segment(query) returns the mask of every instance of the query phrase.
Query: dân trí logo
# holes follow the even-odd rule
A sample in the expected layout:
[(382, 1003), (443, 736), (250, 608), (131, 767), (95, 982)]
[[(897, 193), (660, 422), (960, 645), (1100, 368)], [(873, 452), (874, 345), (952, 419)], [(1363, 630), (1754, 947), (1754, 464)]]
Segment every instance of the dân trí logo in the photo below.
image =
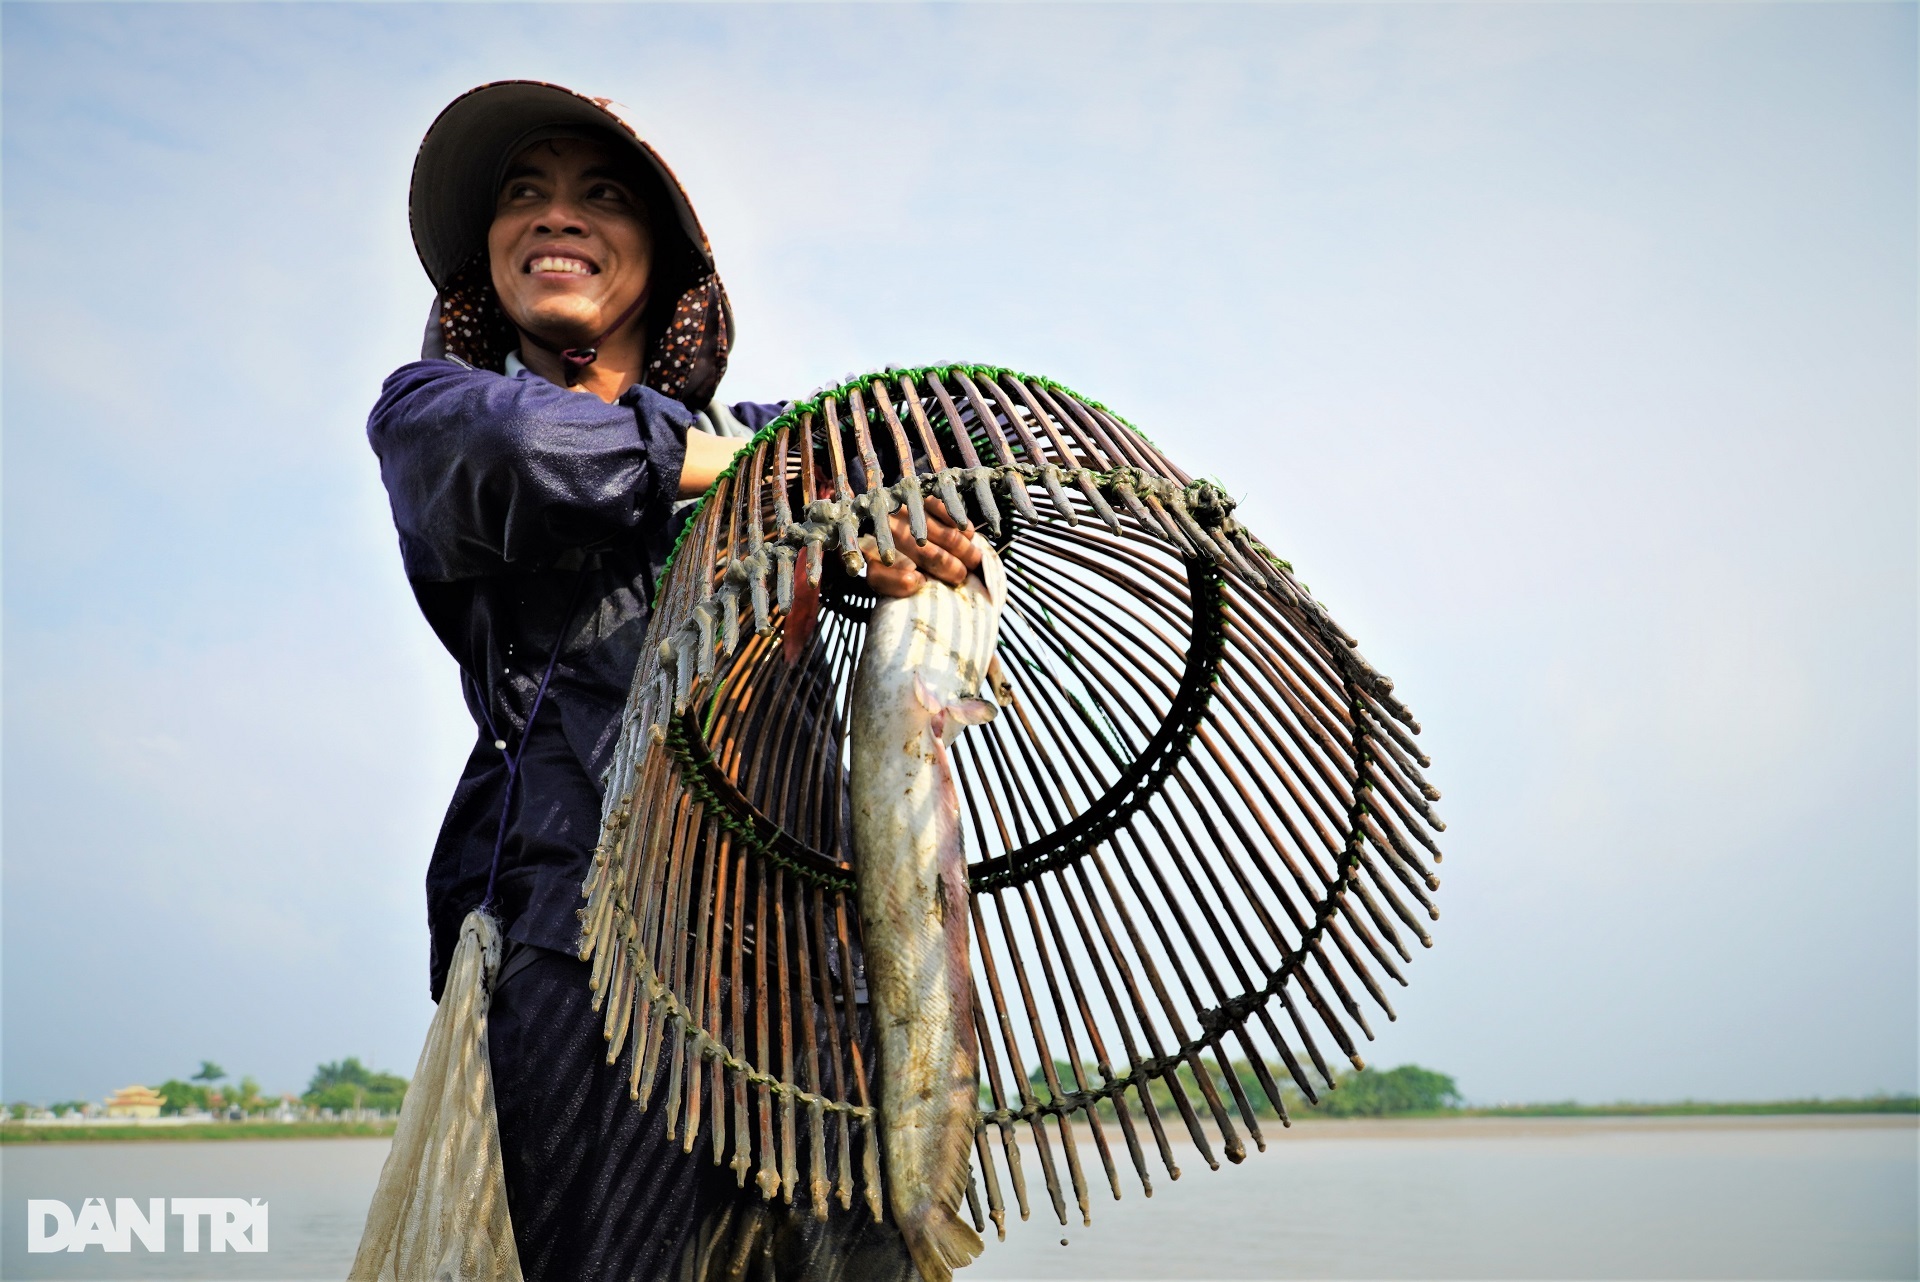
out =
[(109, 1211), (106, 1198), (87, 1198), (77, 1211), (61, 1200), (31, 1199), (27, 1200), (27, 1248), (30, 1253), (65, 1252), (80, 1253), (95, 1245), (110, 1253), (131, 1251), (136, 1240), (148, 1253), (168, 1250), (170, 1217), (179, 1219), (179, 1248), (188, 1253), (201, 1251), (203, 1236), (211, 1252), (266, 1252), (268, 1248), (268, 1204), (259, 1198), (201, 1197), (136, 1199), (119, 1197)]

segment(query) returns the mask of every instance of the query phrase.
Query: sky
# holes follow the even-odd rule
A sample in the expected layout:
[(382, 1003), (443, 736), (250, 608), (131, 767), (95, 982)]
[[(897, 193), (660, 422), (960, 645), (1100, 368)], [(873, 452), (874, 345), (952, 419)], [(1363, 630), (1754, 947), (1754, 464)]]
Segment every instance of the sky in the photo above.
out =
[(472, 738), (452, 667), (412, 605), (363, 422), (385, 373), (412, 358), (432, 294), (407, 238), (405, 186), (419, 136), (452, 96), (497, 77), (550, 79), (624, 102), (691, 191), (740, 319), (730, 399), (793, 398), (852, 370), (970, 358), (1049, 375), (1116, 408), (1192, 472), (1222, 478), (1251, 528), (1296, 568), (1419, 715), (1447, 823), (1440, 921), (1368, 1060), (1448, 1071), (1470, 1100), (1757, 1099), (1920, 1089), (1920, 881), (1916, 874), (1916, 9), (1914, 5), (515, 5), (0, 5), (4, 719), (0, 721), (0, 1096), (50, 1102), (190, 1073), (204, 1057), (284, 1091), (342, 1055), (409, 1074), (430, 1016), (422, 877), (441, 813)]

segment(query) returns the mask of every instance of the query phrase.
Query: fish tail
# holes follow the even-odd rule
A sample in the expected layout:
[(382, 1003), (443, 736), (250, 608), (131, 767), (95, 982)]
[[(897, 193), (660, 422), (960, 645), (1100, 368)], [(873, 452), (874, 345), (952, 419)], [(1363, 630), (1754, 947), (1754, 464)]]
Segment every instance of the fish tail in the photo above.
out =
[(984, 1243), (978, 1233), (947, 1207), (929, 1207), (925, 1215), (913, 1222), (900, 1224), (903, 1238), (923, 1282), (950, 1282), (953, 1270), (969, 1263), (983, 1251)]

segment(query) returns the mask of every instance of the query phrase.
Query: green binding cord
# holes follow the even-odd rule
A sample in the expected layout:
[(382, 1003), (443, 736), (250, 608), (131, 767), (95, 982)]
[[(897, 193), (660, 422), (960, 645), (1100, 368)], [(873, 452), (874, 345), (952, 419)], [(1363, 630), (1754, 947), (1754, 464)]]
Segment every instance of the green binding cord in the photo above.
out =
[[(752, 436), (698, 500), (680, 531), (656, 581), (656, 587), (663, 585), (690, 530), (704, 512), (705, 506), (722, 481), (731, 479), (761, 445), (770, 441), (784, 428), (796, 426), (805, 414), (820, 414), (827, 400), (844, 403), (852, 390), (866, 391), (876, 383), (905, 377), (916, 380), (959, 372), (995, 380), (1004, 375), (1057, 392), (1081, 404), (1109, 416), (1150, 445), (1159, 446), (1129, 420), (1099, 402), (1083, 396), (1053, 379), (992, 365), (958, 363), (907, 369), (886, 370), (864, 374), (793, 404)], [(1274, 558), (1277, 564), (1287, 564)]]
[(672, 718), (667, 727), (665, 747), (678, 767), (680, 779), (687, 792), (722, 826), (755, 853), (800, 878), (830, 889), (852, 891), (856, 885), (852, 869), (803, 844), (752, 805), (712, 759), (697, 724), (688, 715)]

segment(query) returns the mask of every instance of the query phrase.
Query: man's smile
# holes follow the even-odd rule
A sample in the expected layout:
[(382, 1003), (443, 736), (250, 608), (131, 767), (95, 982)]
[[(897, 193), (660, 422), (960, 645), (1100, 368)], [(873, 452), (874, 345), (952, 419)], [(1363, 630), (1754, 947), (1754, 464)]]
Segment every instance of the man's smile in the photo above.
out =
[(585, 276), (598, 274), (599, 268), (590, 261), (572, 255), (537, 254), (530, 258), (523, 270), (528, 274), (551, 274)]

